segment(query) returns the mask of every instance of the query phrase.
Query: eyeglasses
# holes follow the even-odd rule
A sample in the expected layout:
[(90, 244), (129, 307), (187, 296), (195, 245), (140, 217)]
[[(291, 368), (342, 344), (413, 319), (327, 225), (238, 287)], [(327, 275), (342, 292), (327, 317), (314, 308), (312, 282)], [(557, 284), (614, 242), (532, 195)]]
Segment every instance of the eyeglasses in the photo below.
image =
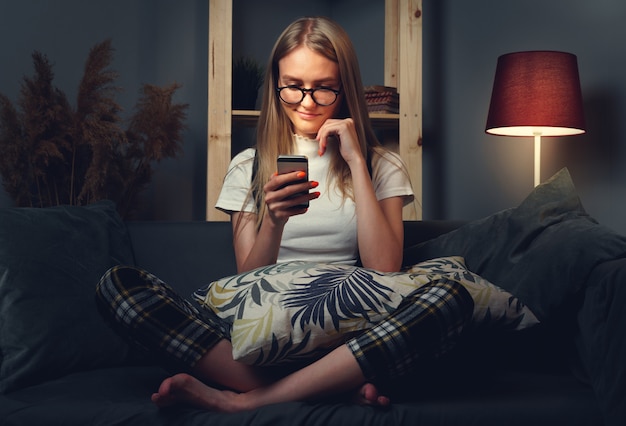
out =
[(307, 93), (310, 93), (312, 99), (317, 105), (324, 106), (329, 106), (335, 103), (338, 96), (341, 92), (340, 90), (336, 90), (326, 87), (304, 89), (297, 86), (290, 85), (276, 88), (279, 96), (282, 101), (288, 104), (297, 104), (303, 101)]

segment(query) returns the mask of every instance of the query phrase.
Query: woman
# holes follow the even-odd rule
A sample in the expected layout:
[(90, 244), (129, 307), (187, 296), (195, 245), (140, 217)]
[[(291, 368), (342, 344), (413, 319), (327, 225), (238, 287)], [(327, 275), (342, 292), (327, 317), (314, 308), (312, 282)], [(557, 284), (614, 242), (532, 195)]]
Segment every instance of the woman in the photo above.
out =
[[(365, 267), (383, 271), (398, 271), (402, 261), (403, 236), (402, 207), (414, 199), (408, 176), (398, 156), (380, 147), (370, 125), (356, 55), (348, 36), (337, 24), (325, 18), (303, 18), (292, 23), (280, 36), (273, 49), (265, 80), (263, 102), (258, 125), (256, 149), (245, 150), (233, 159), (216, 206), (231, 215), (237, 268), (241, 272), (278, 262), (298, 260), (355, 264), (359, 258)], [(178, 297), (154, 276), (136, 269), (119, 267), (111, 270), (103, 278), (98, 289), (103, 309), (135, 339), (147, 347), (165, 354), (190, 371), (165, 379), (152, 401), (161, 406), (184, 402), (212, 410), (235, 411), (283, 401), (312, 399), (358, 389), (361, 402), (384, 405), (390, 403), (368, 381), (382, 375), (401, 376), (411, 361), (421, 355), (415, 344), (424, 330), (424, 318), (435, 319), (444, 339), (457, 334), (471, 313), (471, 307), (457, 302), (464, 299), (463, 289), (453, 285), (430, 295), (416, 295), (412, 303), (397, 311), (387, 322), (340, 346), (319, 360), (278, 380), (266, 370), (234, 361), (227, 330), (207, 313), (200, 313)], [(310, 160), (308, 180), (299, 172), (278, 175), (275, 170), (278, 154), (305, 154)], [(380, 336), (393, 336), (394, 347), (380, 343)], [(204, 381), (231, 389), (224, 391), (207, 386)], [(310, 208), (300, 207), (303, 201), (310, 201)]]
[[(257, 141), (258, 170), (253, 183), (257, 200), (247, 199), (254, 151), (248, 150), (236, 157), (232, 163), (216, 207), (229, 212), (235, 226), (234, 242), (239, 272), (284, 260), (301, 259), (353, 263), (359, 254), (364, 266), (384, 271), (397, 271), (402, 261), (402, 207), (414, 197), (400, 159), (381, 149), (370, 125), (357, 59), (348, 36), (337, 25), (325, 19), (303, 19), (292, 24), (279, 38), (272, 52), (265, 81)], [(308, 156), (310, 173), (318, 180), (279, 189), (286, 184), (300, 179), (295, 175), (275, 176), (277, 155), (295, 153)], [(292, 208), (305, 197), (287, 200), (286, 196), (315, 187), (322, 192), (310, 194), (307, 198), (313, 201), (309, 210)], [(295, 247), (297, 237), (310, 229), (315, 238), (306, 241), (322, 247), (307, 250), (303, 247)], [(368, 168), (368, 157), (372, 163), (375, 180), (379, 187), (374, 189)], [(256, 205), (263, 206), (257, 214)]]

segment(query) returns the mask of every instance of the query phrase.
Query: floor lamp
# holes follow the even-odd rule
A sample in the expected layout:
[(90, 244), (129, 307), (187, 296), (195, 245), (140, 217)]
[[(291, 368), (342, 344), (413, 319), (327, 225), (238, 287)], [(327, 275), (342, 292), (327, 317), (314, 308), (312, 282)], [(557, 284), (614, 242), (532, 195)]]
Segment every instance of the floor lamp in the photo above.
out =
[(585, 133), (585, 126), (581, 91), (576, 56), (569, 53), (553, 51), (527, 51), (506, 54), (499, 57), (496, 70), (486, 127), (486, 132), (493, 135), (534, 137), (535, 144), (534, 161), (534, 186), (540, 184), (541, 137), (575, 135)]

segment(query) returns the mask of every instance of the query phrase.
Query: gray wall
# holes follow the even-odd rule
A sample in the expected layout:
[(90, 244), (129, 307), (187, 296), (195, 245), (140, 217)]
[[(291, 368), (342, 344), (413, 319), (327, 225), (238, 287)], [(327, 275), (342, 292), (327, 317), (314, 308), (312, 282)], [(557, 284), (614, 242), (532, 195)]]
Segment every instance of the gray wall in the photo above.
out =
[[(626, 38), (626, 3), (620, 0), (475, 0), (424, 0), (424, 217), (430, 219), (475, 219), (518, 204), (533, 187), (533, 145), (531, 139), (490, 136), (483, 133), (497, 57), (508, 52), (538, 49), (564, 50), (577, 54), (585, 103), (588, 133), (577, 137), (544, 139), (542, 177), (546, 178), (562, 167), (568, 166), (588, 211), (600, 221), (626, 234), (626, 204), (623, 200), (626, 184), (626, 137), (623, 105), (626, 100), (626, 54), (623, 42)], [(38, 49), (55, 63), (56, 85), (73, 99), (87, 53), (92, 45), (110, 37), (117, 52), (113, 67), (120, 72), (119, 84), (126, 90), (117, 99), (130, 113), (142, 83), (165, 84), (175, 81), (183, 84), (175, 100), (190, 105), (183, 157), (161, 163), (150, 187), (143, 195), (143, 206), (137, 218), (167, 220), (203, 219), (205, 210), (206, 138), (207, 0), (118, 0), (98, 1), (68, 0), (0, 0), (0, 92), (16, 100), (22, 75), (32, 75), (31, 52)], [(382, 83), (383, 0), (299, 1), (275, 1), (235, 0), (234, 43), (235, 55), (246, 54), (265, 61), (275, 37), (290, 20), (304, 14), (327, 14), (344, 24), (357, 46), (366, 85)], [(237, 147), (249, 144), (250, 132), (236, 132)], [(0, 206), (12, 206), (11, 200), (0, 190)]]

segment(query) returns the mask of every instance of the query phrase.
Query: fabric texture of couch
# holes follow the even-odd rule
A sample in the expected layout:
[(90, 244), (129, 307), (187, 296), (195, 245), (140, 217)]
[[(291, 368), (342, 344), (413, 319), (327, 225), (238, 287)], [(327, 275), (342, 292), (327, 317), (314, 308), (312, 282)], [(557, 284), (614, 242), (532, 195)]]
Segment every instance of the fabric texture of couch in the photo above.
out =
[(429, 360), (414, 376), (397, 383), (380, 383), (394, 403), (387, 409), (358, 406), (333, 397), (326, 401), (284, 403), (236, 414), (212, 413), (188, 407), (157, 409), (150, 401), (150, 395), (170, 373), (134, 349), (107, 327), (95, 308), (93, 288), (101, 275), (113, 264), (134, 264), (150, 271), (190, 298), (196, 290), (235, 271), (230, 224), (211, 222), (121, 222), (112, 204), (104, 201), (87, 207), (0, 210), (0, 425), (281, 425), (468, 425), (623, 425), (626, 418), (626, 321), (626, 238), (593, 221), (584, 211), (566, 169), (534, 190), (521, 205), (469, 223), (453, 221), (405, 222), (405, 265), (441, 256), (462, 256), (468, 269), (517, 296), (542, 322), (537, 326), (513, 332), (496, 327), (467, 334), (457, 349), (439, 360)]

